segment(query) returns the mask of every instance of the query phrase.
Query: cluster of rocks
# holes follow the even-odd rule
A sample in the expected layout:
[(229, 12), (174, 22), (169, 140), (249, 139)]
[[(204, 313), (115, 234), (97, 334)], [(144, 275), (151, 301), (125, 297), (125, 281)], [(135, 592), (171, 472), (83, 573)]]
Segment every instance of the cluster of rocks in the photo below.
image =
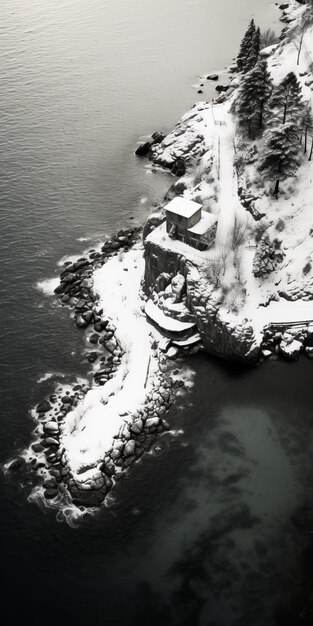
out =
[(268, 234), (264, 234), (258, 242), (256, 251), (253, 262), (253, 273), (255, 277), (262, 277), (266, 276), (277, 269), (278, 265), (283, 261), (285, 255), (281, 248), (281, 241), (276, 238), (271, 241)]
[(313, 278), (312, 276), (309, 280), (294, 281), (290, 282), (284, 290), (279, 290), (279, 295), (289, 301), (295, 301), (300, 299), (304, 301), (309, 301), (313, 300)]
[(164, 134), (159, 132), (160, 131), (155, 131), (152, 135), (150, 141), (145, 142), (138, 147), (135, 152), (135, 155), (140, 156), (148, 156), (151, 151), (152, 146), (158, 143), (162, 142), (165, 137), (165, 135)]
[[(66, 452), (62, 443), (62, 424), (66, 417), (82, 400), (92, 386), (88, 384), (76, 384), (70, 390), (60, 387), (36, 407), (37, 426), (34, 433), (36, 438), (27, 456), (19, 456), (11, 463), (9, 470), (16, 472), (30, 473), (33, 479), (42, 486), (44, 498), (57, 503), (62, 497), (65, 486), (77, 506), (99, 506), (114, 484), (125, 472), (129, 465), (149, 449), (159, 434), (168, 428), (164, 416), (175, 398), (175, 386), (179, 385), (180, 381), (173, 382), (170, 371), (174, 364), (155, 346), (154, 357), (158, 359), (158, 372), (154, 378), (152, 391), (147, 395), (145, 403), (137, 413), (125, 416), (124, 425), (114, 440), (112, 447), (98, 464), (90, 481), (82, 482), (75, 480), (68, 463)], [(92, 286), (92, 271), (106, 262), (107, 258), (115, 254), (123, 248), (128, 249), (137, 239), (138, 229), (131, 229), (127, 231), (120, 231), (117, 235), (102, 246), (101, 252), (90, 251), (89, 256), (72, 263), (67, 263), (61, 274), (61, 282), (55, 291), (63, 304), (74, 308), (76, 325), (81, 329), (93, 324), (93, 330), (88, 336), (89, 343), (97, 349), (89, 352), (87, 358), (90, 363), (99, 362), (93, 369), (94, 384), (103, 385), (115, 375), (123, 357), (123, 351), (116, 337), (116, 329), (109, 321), (103, 319), (103, 312), (97, 305), (97, 301)]]
[(194, 268), (190, 268), (187, 277), (187, 305), (195, 316), (197, 326), (205, 350), (211, 354), (231, 360), (235, 360), (245, 362), (256, 362), (259, 356), (260, 348), (256, 341), (254, 331), (250, 323), (246, 320), (239, 322), (232, 316), (227, 316), (223, 310), (222, 306), (223, 297), (222, 293), (214, 288), (207, 280), (205, 274)]
[(22, 456), (12, 462), (11, 469), (15, 471), (20, 470), (36, 470), (41, 469), (41, 481), (44, 497), (50, 501), (62, 496), (61, 492), (65, 484), (76, 506), (99, 506), (113, 486), (115, 482), (123, 476), (128, 467), (152, 446), (159, 434), (168, 429), (168, 425), (164, 417), (175, 398), (176, 388), (180, 386), (181, 382), (172, 380), (170, 370), (173, 366), (162, 353), (159, 353), (159, 370), (154, 379), (152, 390), (147, 396), (143, 407), (132, 415), (125, 416), (125, 422), (113, 441), (112, 447), (108, 449), (105, 456), (97, 465), (91, 479), (84, 482), (75, 479), (68, 465), (65, 449), (62, 444), (62, 423), (66, 415), (70, 411), (83, 399), (84, 395), (89, 389), (88, 385), (76, 384), (71, 391), (63, 392), (59, 389), (59, 394), (52, 394), (49, 399), (39, 404), (36, 409), (39, 425), (35, 431), (39, 439), (31, 446), (37, 458), (26, 461)]
[[(234, 316), (227, 316), (221, 306), (223, 294), (208, 281), (205, 268), (200, 265), (196, 267), (193, 260), (189, 260), (175, 250), (163, 247), (161, 242), (154, 240), (152, 231), (145, 241), (145, 272), (144, 287), (146, 295), (150, 297), (156, 292), (166, 308), (170, 311), (173, 307), (173, 284), (181, 287), (180, 297), (194, 320), (204, 348), (208, 353), (230, 360), (237, 360), (245, 362), (256, 361), (259, 356), (260, 347), (256, 342), (252, 325), (247, 320), (240, 323), (234, 320)], [(183, 309), (181, 314), (186, 315)]]
[(265, 215), (265, 213), (261, 213), (256, 207), (256, 203), (259, 198), (255, 195), (248, 191), (246, 187), (246, 182), (244, 172), (245, 167), (247, 162), (254, 163), (258, 156), (257, 149), (253, 146), (245, 147), (244, 151), (240, 150), (240, 155), (244, 154), (244, 157), (241, 156), (236, 162), (236, 168), (238, 176), (238, 185), (237, 189), (240, 202), (244, 209), (248, 211), (251, 215), (255, 221), (260, 221)]
[(63, 270), (60, 275), (60, 283), (55, 290), (62, 304), (73, 308), (76, 326), (83, 329), (93, 324), (96, 332), (101, 332), (107, 323), (102, 321), (102, 317), (94, 311), (95, 303), (95, 296), (93, 289), (92, 275), (94, 270), (99, 268), (112, 256), (118, 254), (122, 249), (127, 250), (138, 240), (138, 236), (141, 229), (137, 228), (131, 228), (119, 231), (115, 236), (105, 242), (99, 251), (94, 250), (90, 250), (87, 256), (79, 258), (75, 263), (66, 262)]
[(201, 122), (203, 116), (201, 112), (207, 110), (207, 105), (204, 103), (197, 103), (179, 122), (171, 133), (170, 133), (159, 143), (153, 145), (149, 156), (154, 163), (172, 171), (176, 176), (183, 176), (189, 165), (194, 165), (206, 151), (205, 141), (203, 135), (199, 129), (200, 125), (197, 121)]
[(21, 472), (42, 485), (44, 496), (47, 500), (51, 500), (59, 496), (59, 488), (68, 474), (68, 470), (65, 466), (63, 456), (64, 450), (60, 441), (62, 424), (67, 414), (75, 408), (90, 388), (88, 384), (75, 384), (70, 391), (60, 387), (46, 399), (39, 403), (36, 408), (37, 425), (34, 432), (36, 438), (26, 457), (19, 456), (11, 462), (9, 468), (10, 472)]
[(273, 325), (265, 329), (262, 344), (262, 356), (265, 358), (275, 359), (280, 356), (287, 360), (292, 361), (296, 361), (303, 352), (309, 358), (313, 358), (313, 323), (286, 326), (288, 325)]

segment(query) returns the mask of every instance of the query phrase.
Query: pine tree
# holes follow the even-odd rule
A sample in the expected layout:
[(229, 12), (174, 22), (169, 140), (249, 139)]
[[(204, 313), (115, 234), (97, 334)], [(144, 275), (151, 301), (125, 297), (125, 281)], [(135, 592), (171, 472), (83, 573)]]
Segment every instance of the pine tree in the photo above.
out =
[(235, 105), (235, 111), (236, 111), (240, 126), (247, 128), (250, 136), (255, 130), (259, 130), (263, 128), (264, 118), (268, 108), (268, 102), (272, 92), (273, 86), (271, 78), (266, 60), (259, 60), (253, 69), (243, 77)]
[(237, 58), (237, 65), (240, 71), (242, 70), (247, 57), (249, 53), (252, 41), (254, 35), (256, 30), (254, 20), (252, 19), (246, 32), (242, 40), (240, 45), (240, 49)]
[(300, 84), (296, 76), (293, 72), (290, 72), (274, 90), (271, 98), (270, 105), (272, 112), (271, 120), (268, 121), (273, 124), (290, 122), (300, 125), (305, 106), (302, 97), (302, 93)]
[(301, 136), (300, 143), (302, 143), (302, 139), (304, 135), (304, 153), (308, 152), (307, 151), (307, 147), (308, 139), (309, 134), (312, 134), (313, 125), (312, 108), (310, 102), (306, 102), (301, 119), (301, 123), (302, 127), (301, 132)]
[(300, 156), (299, 135), (298, 127), (293, 122), (280, 123), (277, 127), (267, 129), (264, 136), (265, 141), (263, 150), (260, 156), (259, 171), (270, 179), (276, 181), (273, 195), (277, 196), (279, 191), (279, 185), (280, 181), (294, 175), (301, 162)]
[(248, 54), (243, 64), (243, 71), (246, 72), (250, 71), (256, 64), (258, 60), (260, 49), (260, 28), (257, 28), (254, 33), (252, 39)]

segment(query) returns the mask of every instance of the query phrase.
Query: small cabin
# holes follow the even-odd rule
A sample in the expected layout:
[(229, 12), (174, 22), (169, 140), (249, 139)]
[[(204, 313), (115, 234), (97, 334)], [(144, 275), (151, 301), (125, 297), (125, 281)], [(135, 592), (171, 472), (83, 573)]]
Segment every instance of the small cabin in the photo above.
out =
[(217, 217), (203, 210), (201, 204), (179, 196), (176, 197), (165, 206), (166, 220), (166, 225), (167, 231), (170, 237), (177, 239), (191, 246), (200, 250), (206, 250), (214, 244), (217, 227)]

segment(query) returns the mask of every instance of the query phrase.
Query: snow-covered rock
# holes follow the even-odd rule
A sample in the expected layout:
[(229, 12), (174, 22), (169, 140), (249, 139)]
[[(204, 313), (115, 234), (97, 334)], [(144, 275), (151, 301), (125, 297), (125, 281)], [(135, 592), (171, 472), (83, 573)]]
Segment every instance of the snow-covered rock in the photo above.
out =
[(283, 338), (280, 344), (280, 350), (283, 356), (288, 360), (297, 360), (303, 348), (303, 344), (299, 341), (291, 338), (290, 341), (290, 336), (286, 336), (288, 337)]

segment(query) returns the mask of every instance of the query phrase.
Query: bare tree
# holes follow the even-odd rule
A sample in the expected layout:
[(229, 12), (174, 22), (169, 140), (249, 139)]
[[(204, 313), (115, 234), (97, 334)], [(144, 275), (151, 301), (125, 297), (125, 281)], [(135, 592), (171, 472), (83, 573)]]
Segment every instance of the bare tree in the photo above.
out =
[(279, 40), (275, 32), (270, 28), (267, 29), (261, 32), (260, 43), (260, 48), (261, 50), (277, 43), (278, 43)]
[(237, 215), (235, 217), (232, 235), (232, 249), (235, 250), (243, 244), (245, 240), (245, 237), (247, 229), (247, 225), (246, 221), (245, 223), (240, 221)]

